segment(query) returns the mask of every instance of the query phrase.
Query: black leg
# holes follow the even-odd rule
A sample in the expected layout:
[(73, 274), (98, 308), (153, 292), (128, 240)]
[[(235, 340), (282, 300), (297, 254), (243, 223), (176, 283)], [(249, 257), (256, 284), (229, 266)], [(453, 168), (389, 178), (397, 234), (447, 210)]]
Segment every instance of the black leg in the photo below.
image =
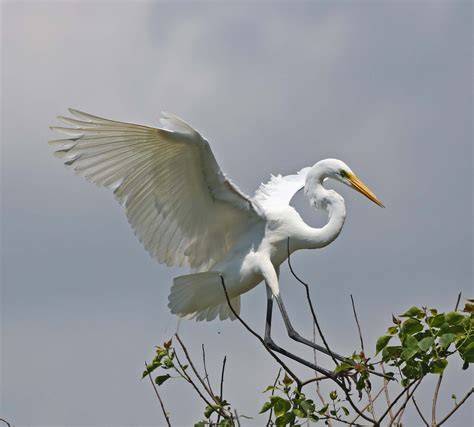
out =
[(283, 302), (281, 295), (275, 297), (285, 324), (289, 337), (294, 340), (301, 343), (311, 347), (319, 351), (340, 361), (345, 361), (346, 358), (336, 353), (328, 351), (325, 347), (319, 345), (301, 336), (293, 327), (290, 321)]
[(272, 308), (273, 310), (273, 296), (271, 290), (267, 285), (267, 304), (266, 319), (264, 341), (268, 348), (273, 351), (277, 352), (302, 364), (323, 375), (327, 376), (331, 378), (335, 378), (337, 376), (332, 372), (327, 370), (309, 362), (291, 353), (276, 345), (272, 339), (271, 336)]

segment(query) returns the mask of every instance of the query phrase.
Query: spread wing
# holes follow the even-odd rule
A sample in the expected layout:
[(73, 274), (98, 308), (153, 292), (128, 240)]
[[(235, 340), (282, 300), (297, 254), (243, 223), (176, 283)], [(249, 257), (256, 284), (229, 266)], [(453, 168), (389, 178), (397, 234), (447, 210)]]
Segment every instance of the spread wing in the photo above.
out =
[(197, 270), (204, 270), (220, 260), (235, 243), (241, 233), (261, 218), (257, 212), (258, 207), (227, 178), (220, 169), (207, 141), (196, 131), (181, 119), (171, 115), (165, 115), (163, 120), (173, 131), (105, 119), (70, 109), (74, 118), (58, 117), (72, 127), (51, 127), (71, 137), (49, 142), (60, 148), (55, 153), (77, 174), (98, 185), (112, 189), (117, 200), (125, 206), (128, 221), (149, 253), (159, 261), (168, 265), (188, 266)]
[(306, 175), (311, 168), (307, 166), (296, 173), (297, 174), (284, 176), (280, 175), (274, 176), (272, 174), (270, 181), (265, 184), (261, 184), (257, 190), (253, 199), (258, 204), (266, 211), (270, 209), (288, 205), (294, 196), (305, 184)]

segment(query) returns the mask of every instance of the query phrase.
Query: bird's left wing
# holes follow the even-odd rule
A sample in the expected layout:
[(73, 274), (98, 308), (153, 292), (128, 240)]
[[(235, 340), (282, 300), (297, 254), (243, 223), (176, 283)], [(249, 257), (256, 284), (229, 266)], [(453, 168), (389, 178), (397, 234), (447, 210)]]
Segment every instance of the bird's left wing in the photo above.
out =
[(306, 167), (297, 172), (296, 174), (283, 176), (279, 174), (276, 176), (272, 175), (270, 181), (265, 184), (261, 184), (257, 190), (253, 199), (257, 203), (262, 207), (264, 211), (272, 208), (276, 208), (287, 205), (289, 204), (294, 196), (305, 184), (306, 176), (311, 167)]
[(261, 219), (258, 213), (258, 206), (238, 189), (221, 171), (207, 141), (189, 125), (175, 116), (165, 114), (164, 121), (173, 131), (110, 120), (70, 109), (71, 114), (76, 118), (59, 117), (62, 121), (74, 127), (52, 127), (52, 129), (67, 134), (70, 138), (49, 142), (60, 149), (54, 153), (78, 174), (99, 185), (113, 189), (116, 199), (125, 206), (128, 219), (137, 236), (151, 255), (159, 261), (170, 265), (189, 266), (196, 270), (204, 270), (220, 260), (235, 243), (241, 234), (253, 223)]

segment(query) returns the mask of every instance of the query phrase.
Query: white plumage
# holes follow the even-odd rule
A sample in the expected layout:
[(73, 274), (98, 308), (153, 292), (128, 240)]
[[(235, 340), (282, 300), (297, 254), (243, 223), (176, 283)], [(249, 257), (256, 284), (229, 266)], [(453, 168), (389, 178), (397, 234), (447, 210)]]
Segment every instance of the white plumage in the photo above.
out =
[[(226, 302), (219, 275), (223, 275), (234, 307), (240, 310), (240, 295), (254, 287), (264, 279), (274, 294), (278, 294), (278, 267), (287, 257), (286, 241), (290, 237), (292, 250), (325, 246), (339, 234), (345, 218), (344, 200), (333, 191), (324, 189), (321, 182), (328, 177), (337, 179), (357, 189), (379, 204), (379, 202), (342, 161), (329, 159), (303, 169), (295, 175), (272, 177), (269, 183), (261, 185), (253, 198), (242, 193), (221, 171), (207, 142), (196, 130), (179, 118), (170, 114), (164, 114), (162, 121), (167, 130), (109, 120), (71, 109), (74, 118), (58, 117), (72, 127), (54, 127), (50, 128), (72, 137), (49, 142), (59, 148), (55, 154), (77, 174), (98, 185), (112, 189), (116, 198), (125, 208), (128, 220), (140, 240), (150, 254), (163, 264), (191, 267), (196, 273), (175, 278), (169, 298), (169, 306), (172, 312), (180, 316), (194, 317), (198, 320), (233, 317)], [(289, 204), (294, 194), (303, 187), (313, 206), (328, 210), (329, 222), (324, 228), (316, 229), (309, 227)]]

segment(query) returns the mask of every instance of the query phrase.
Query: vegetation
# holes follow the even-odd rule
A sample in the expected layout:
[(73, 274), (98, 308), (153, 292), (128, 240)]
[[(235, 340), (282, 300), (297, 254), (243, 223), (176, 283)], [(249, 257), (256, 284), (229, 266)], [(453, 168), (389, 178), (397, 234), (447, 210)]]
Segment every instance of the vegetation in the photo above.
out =
[[(439, 416), (436, 409), (443, 376), (450, 360), (460, 358), (465, 371), (474, 361), (474, 300), (467, 300), (462, 310), (458, 308), (461, 296), (459, 295), (455, 310), (447, 312), (425, 307), (413, 307), (398, 316), (392, 316), (392, 323), (374, 345), (374, 357), (367, 356), (353, 299), (352, 301), (362, 349), (355, 352), (343, 362), (337, 362), (335, 368), (326, 375), (318, 374), (306, 380), (301, 379), (266, 345), (264, 340), (249, 327), (242, 318), (237, 316), (243, 326), (258, 339), (280, 367), (276, 380), (264, 391), (266, 400), (257, 417), (268, 426), (298, 426), (321, 423), (326, 425), (377, 426), (385, 425), (401, 427), (406, 407), (411, 403), (418, 413), (421, 423), (426, 426), (441, 426), (463, 405), (473, 392), (472, 388), (466, 391), (460, 400), (453, 394), (453, 406), (449, 412)], [(204, 403), (204, 411), (194, 426), (240, 426), (243, 418), (224, 397), (223, 392), (226, 357), (222, 364), (219, 392), (215, 393), (209, 381), (204, 346), (202, 352), (203, 375), (199, 372), (180, 336), (175, 335), (179, 348), (170, 340), (157, 347), (154, 357), (146, 367), (142, 377), (150, 377), (167, 423), (171, 425), (170, 415), (166, 411), (159, 391), (168, 380), (178, 378), (189, 384)], [(417, 389), (425, 378), (433, 375), (438, 378), (434, 387), (430, 416), (422, 411), (415, 398)], [(321, 381), (331, 381), (335, 388), (324, 396), (319, 385)], [(379, 400), (376, 414), (374, 403)], [(307, 292), (308, 301), (312, 309), (312, 303)], [(321, 332), (314, 315), (315, 325)]]

